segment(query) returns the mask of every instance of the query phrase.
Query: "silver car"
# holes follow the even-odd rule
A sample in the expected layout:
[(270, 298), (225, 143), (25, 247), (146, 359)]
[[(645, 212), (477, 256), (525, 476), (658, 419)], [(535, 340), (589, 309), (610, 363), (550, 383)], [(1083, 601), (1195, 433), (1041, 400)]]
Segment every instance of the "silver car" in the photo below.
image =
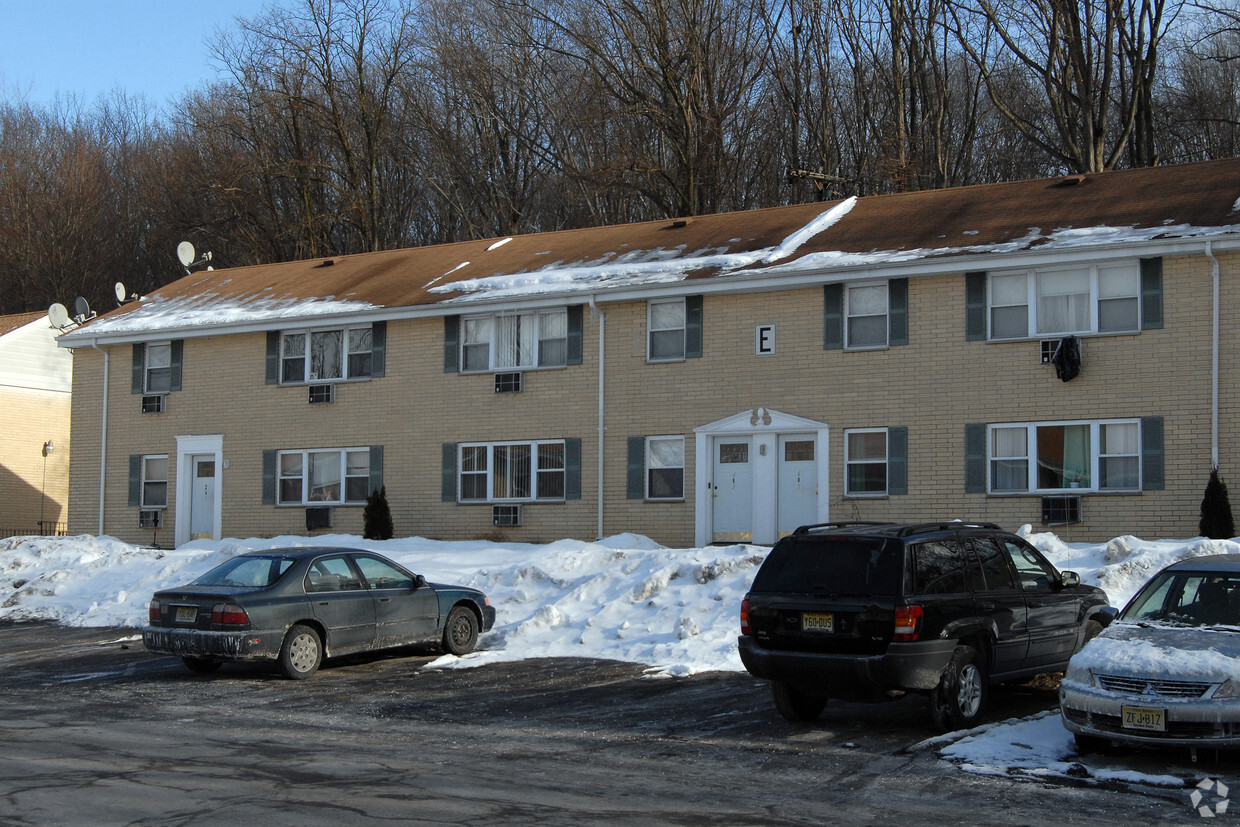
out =
[(1144, 585), (1123, 610), (1105, 609), (1100, 613), (1106, 628), (1071, 659), (1060, 688), (1061, 711), (1065, 727), (1074, 734), (1079, 752), (1096, 751), (1114, 742), (1154, 745), (1178, 745), (1193, 748), (1240, 747), (1240, 555), (1215, 555), (1182, 561), (1165, 568)]

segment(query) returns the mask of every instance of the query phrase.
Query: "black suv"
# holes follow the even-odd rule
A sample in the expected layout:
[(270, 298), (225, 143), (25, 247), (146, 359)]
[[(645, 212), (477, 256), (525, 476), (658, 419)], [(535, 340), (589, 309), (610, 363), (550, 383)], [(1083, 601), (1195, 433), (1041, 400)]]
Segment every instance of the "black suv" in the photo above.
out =
[(749, 673), (771, 681), (776, 708), (788, 720), (803, 721), (817, 719), (828, 699), (879, 700), (914, 691), (929, 692), (932, 722), (943, 732), (972, 726), (980, 719), (990, 683), (1064, 670), (1070, 656), (1101, 628), (1093, 616), (1108, 603), (1103, 590), (1082, 584), (1076, 572), (1058, 572), (1031, 544), (991, 523), (834, 523), (801, 527), (774, 545), (742, 603), (739, 654)]

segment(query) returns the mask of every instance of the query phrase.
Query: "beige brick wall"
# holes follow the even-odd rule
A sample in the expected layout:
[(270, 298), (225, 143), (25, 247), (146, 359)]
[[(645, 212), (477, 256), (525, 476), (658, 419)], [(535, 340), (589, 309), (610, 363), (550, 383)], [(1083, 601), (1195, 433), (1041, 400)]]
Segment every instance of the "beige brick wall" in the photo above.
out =
[[(646, 302), (606, 303), (606, 398), (604, 535), (633, 531), (677, 547), (694, 543), (695, 428), (761, 406), (829, 425), (830, 510), (832, 519), (976, 519), (1039, 527), (1040, 497), (964, 494), (964, 424), (1162, 416), (1165, 420), (1167, 489), (1136, 494), (1085, 494), (1085, 523), (1054, 529), (1065, 540), (1100, 541), (1128, 531), (1150, 538), (1193, 536), (1210, 463), (1210, 261), (1198, 254), (1164, 259), (1164, 328), (1131, 335), (1086, 338), (1081, 377), (1064, 384), (1041, 361), (1038, 341), (999, 343), (965, 341), (963, 275), (915, 277), (909, 281), (909, 345), (864, 353), (822, 349), (823, 288), (705, 297), (703, 357), (667, 364), (646, 363)], [(263, 450), (384, 445), (385, 480), (397, 534), (449, 539), (492, 537), (524, 542), (597, 536), (597, 434), (599, 317), (585, 312), (584, 365), (528, 373), (523, 394), (494, 394), (492, 376), (443, 372), (443, 321), (438, 319), (389, 322), (385, 378), (338, 385), (335, 405), (309, 406), (304, 387), (265, 386), (265, 337), (255, 334), (185, 340), (182, 391), (170, 394), (167, 414), (142, 416), (129, 388), (130, 346), (110, 348), (108, 467), (104, 531), (130, 541), (150, 541), (126, 503), (128, 454), (176, 453), (176, 435), (223, 434), (227, 468), (220, 471), (224, 536), (305, 534), (303, 509), (265, 506), (261, 500)], [(580, 438), (582, 443), (582, 499), (525, 506), (522, 528), (493, 528), (490, 507), (441, 502), (441, 445), (456, 442)], [(75, 354), (70, 523), (74, 531), (97, 531), (102, 356), (88, 348)], [(844, 431), (849, 428), (907, 426), (909, 495), (869, 499), (843, 497)], [(686, 437), (686, 502), (652, 503), (626, 499), (627, 438), (674, 433)], [(1239, 257), (1221, 257), (1224, 278), (1220, 461), (1225, 478), (1239, 451), (1235, 371)], [(754, 326), (777, 324), (777, 354), (754, 356)], [(335, 508), (335, 532), (361, 534), (362, 508)], [(174, 490), (159, 541), (171, 543)]]
[[(40, 520), (52, 523), (64, 521), (69, 492), (70, 434), (70, 397), (69, 393), (2, 386), (0, 392), (0, 530), (37, 533)], [(43, 445), (50, 440), (52, 451), (44, 457)]]

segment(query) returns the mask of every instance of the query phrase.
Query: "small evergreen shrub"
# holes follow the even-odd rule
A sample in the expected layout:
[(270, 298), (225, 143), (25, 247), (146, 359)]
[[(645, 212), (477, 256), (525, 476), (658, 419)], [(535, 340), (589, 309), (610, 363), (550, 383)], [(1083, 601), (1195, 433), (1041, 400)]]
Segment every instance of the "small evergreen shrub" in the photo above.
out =
[(377, 491), (373, 491), (368, 495), (363, 516), (363, 535), (365, 539), (378, 540), (385, 540), (393, 538), (394, 530), (391, 511), (386, 496), (385, 486), (381, 486)]
[(1199, 529), (1201, 536), (1212, 539), (1231, 539), (1236, 537), (1232, 512), (1229, 501), (1227, 488), (1216, 467), (1211, 470), (1210, 478), (1205, 490), (1201, 506)]

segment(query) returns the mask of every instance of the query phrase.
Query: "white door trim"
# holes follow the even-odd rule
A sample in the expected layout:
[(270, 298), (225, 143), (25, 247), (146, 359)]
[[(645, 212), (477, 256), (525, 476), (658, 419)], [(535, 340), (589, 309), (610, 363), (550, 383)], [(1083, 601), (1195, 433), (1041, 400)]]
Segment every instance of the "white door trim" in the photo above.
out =
[(223, 434), (217, 435), (176, 435), (177, 449), (176, 476), (176, 497), (174, 543), (177, 547), (190, 540), (190, 521), (194, 475), (192, 457), (196, 455), (214, 455), (216, 474), (213, 522), (213, 539), (221, 540), (221, 529), (223, 490), (223, 459), (222, 452)]
[(702, 547), (711, 543), (713, 520), (711, 491), (713, 466), (713, 440), (717, 437), (751, 437), (752, 482), (755, 500), (753, 512), (753, 542), (757, 544), (773, 544), (777, 539), (777, 516), (774, 499), (777, 486), (777, 453), (779, 436), (791, 434), (814, 434), (817, 443), (818, 469), (817, 522), (826, 522), (829, 518), (829, 471), (828, 442), (829, 428), (827, 424), (765, 408), (758, 407), (695, 429), (695, 545)]

